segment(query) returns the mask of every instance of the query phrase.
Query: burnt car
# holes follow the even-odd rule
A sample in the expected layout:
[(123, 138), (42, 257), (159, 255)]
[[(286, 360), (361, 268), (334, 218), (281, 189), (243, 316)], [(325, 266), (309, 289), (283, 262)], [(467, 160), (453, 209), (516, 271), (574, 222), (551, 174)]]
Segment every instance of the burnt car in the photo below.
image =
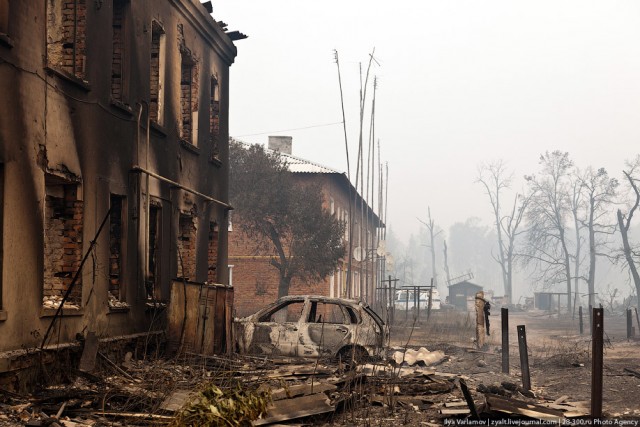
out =
[(366, 303), (347, 299), (318, 296), (287, 296), (264, 308), (253, 315), (234, 320), (234, 334), (239, 353), (281, 356), (319, 357), (330, 356), (348, 358), (355, 357), (359, 359), (382, 356), (388, 335), (388, 329), (382, 320)]

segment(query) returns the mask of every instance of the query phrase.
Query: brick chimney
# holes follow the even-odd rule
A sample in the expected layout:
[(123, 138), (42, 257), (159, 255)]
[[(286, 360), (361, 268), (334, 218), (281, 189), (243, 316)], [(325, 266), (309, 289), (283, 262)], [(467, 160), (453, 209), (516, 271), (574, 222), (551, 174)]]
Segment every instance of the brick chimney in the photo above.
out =
[(282, 153), (292, 155), (292, 136), (268, 136), (268, 148), (274, 151), (278, 151)]

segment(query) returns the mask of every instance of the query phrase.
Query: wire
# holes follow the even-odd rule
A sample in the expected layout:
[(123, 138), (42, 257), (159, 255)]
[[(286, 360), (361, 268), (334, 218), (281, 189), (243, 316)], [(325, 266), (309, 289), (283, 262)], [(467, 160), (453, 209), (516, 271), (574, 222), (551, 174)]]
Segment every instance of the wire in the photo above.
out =
[(298, 130), (302, 130), (314, 128), (332, 126), (340, 124), (343, 124), (343, 121), (342, 121), (330, 123), (325, 124), (313, 125), (304, 127), (288, 129), (279, 130), (257, 133), (240, 135), (234, 136), (239, 138), (240, 137), (255, 136), (268, 134), (275, 133), (293, 131)]
[(4, 59), (0, 58), (0, 65), (5, 64), (15, 69), (20, 72), (30, 74), (36, 77), (58, 93), (77, 102), (93, 105), (97, 106), (112, 116), (124, 121), (136, 121), (131, 118), (127, 118), (113, 112), (110, 107), (104, 105), (96, 100), (85, 100), (74, 97), (70, 95), (56, 85), (51, 83), (36, 71), (29, 70)]

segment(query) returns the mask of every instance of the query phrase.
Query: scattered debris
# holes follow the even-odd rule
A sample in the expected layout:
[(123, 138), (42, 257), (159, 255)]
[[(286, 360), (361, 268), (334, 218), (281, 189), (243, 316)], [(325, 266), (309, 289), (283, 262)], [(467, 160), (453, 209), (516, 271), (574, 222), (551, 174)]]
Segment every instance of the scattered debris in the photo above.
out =
[(125, 302), (120, 300), (114, 295), (110, 292), (108, 294), (108, 303), (110, 308), (118, 308), (122, 309), (129, 308), (129, 304)]
[(445, 359), (445, 355), (443, 351), (435, 351), (431, 352), (422, 346), (420, 349), (416, 350), (410, 348), (403, 352), (399, 351), (394, 352), (392, 357), (397, 365), (405, 364), (412, 366), (417, 363), (421, 363), (427, 366), (435, 365), (441, 362)]
[[(63, 297), (58, 295), (53, 295), (49, 296), (43, 296), (43, 308), (50, 309), (58, 309), (63, 301)], [(77, 305), (66, 301), (64, 304), (64, 309), (79, 310), (81, 308)]]

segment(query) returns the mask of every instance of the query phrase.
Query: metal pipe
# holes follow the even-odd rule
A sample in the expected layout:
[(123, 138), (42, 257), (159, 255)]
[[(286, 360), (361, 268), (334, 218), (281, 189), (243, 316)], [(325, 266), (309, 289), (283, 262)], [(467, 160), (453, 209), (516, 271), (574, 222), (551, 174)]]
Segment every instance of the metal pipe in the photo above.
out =
[(235, 209), (230, 205), (192, 189), (185, 186), (162, 176), (155, 173), (147, 170), (139, 166), (134, 166), (132, 170), (144, 173), (159, 180), (170, 184), (181, 189), (190, 193), (198, 196), (208, 201), (213, 202), (222, 206), (229, 210)]

